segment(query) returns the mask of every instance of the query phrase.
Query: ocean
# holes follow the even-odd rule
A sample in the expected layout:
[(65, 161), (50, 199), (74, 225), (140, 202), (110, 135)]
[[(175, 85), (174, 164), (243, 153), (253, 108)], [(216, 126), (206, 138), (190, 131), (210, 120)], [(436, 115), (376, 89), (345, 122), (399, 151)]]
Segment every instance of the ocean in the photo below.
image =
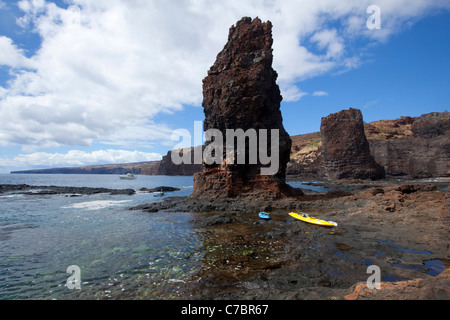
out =
[[(155, 188), (159, 186), (179, 187), (180, 191), (166, 192), (167, 196), (188, 196), (193, 191), (193, 176), (152, 176), (138, 175), (136, 180), (121, 180), (118, 175), (22, 174), (0, 174), (0, 184), (23, 184), (43, 186), (98, 187), (112, 189), (133, 189), (137, 192), (132, 195), (112, 195), (108, 193), (88, 195), (46, 194), (6, 192), (0, 194), (0, 300), (33, 300), (156, 299), (189, 298), (186, 293), (196, 277), (214, 264), (215, 256), (210, 254), (215, 242), (205, 240), (205, 235), (192, 225), (193, 213), (164, 211), (152, 213), (128, 209), (146, 203), (163, 201), (164, 197), (154, 197), (153, 193), (140, 191), (141, 188)], [(446, 268), (444, 262), (438, 259), (424, 260), (424, 265), (404, 265), (396, 262), (391, 265), (396, 268), (420, 271), (436, 276)], [(402, 248), (388, 240), (377, 244), (405, 252), (430, 256), (432, 252)], [(292, 186), (326, 193), (326, 188), (314, 183), (289, 182)], [(354, 261), (342, 252), (334, 251), (340, 260)], [(310, 250), (316, 250), (320, 242), (312, 242)], [(369, 259), (362, 255), (362, 265), (370, 263)], [(396, 277), (389, 280), (388, 274), (383, 281), (395, 281)], [(218, 249), (217, 256), (224, 254)]]
[[(157, 299), (170, 296), (172, 284), (183, 282), (201, 269), (205, 249), (191, 225), (192, 214), (183, 212), (161, 212), (151, 213), (128, 209), (133, 206), (163, 200), (163, 197), (154, 197), (152, 193), (138, 191), (142, 188), (154, 188), (160, 186), (179, 187), (180, 191), (166, 192), (166, 196), (188, 196), (193, 190), (193, 176), (154, 176), (138, 175), (136, 180), (121, 180), (118, 175), (44, 174), (0, 174), (0, 184), (23, 184), (43, 186), (99, 187), (113, 189), (136, 189), (135, 195), (119, 195), (101, 194), (73, 196), (61, 194), (38, 195), (9, 192), (0, 194), (0, 299)], [(74, 267), (79, 269), (80, 289), (73, 285), (72, 279)], [(323, 187), (292, 182), (292, 186), (321, 191)]]
[[(65, 195), (31, 195), (12, 192), (0, 194), (0, 299), (159, 299), (159, 292), (166, 292), (172, 283), (185, 280), (200, 268), (203, 254), (202, 246), (190, 224), (191, 214), (177, 212), (149, 213), (127, 209), (134, 206), (155, 201), (162, 201), (162, 197), (154, 197), (152, 193), (138, 191), (141, 187), (152, 188), (163, 185), (181, 188), (180, 191), (165, 193), (171, 196), (188, 196), (192, 191), (193, 181), (191, 176), (137, 176), (137, 180), (120, 180), (117, 175), (0, 174), (0, 184), (23, 184), (47, 186), (101, 187), (115, 189), (133, 188), (137, 191), (135, 195), (118, 195), (100, 194), (72, 197)], [(80, 289), (74, 287), (73, 276), (79, 277)], [(79, 267), (79, 275), (66, 271)]]

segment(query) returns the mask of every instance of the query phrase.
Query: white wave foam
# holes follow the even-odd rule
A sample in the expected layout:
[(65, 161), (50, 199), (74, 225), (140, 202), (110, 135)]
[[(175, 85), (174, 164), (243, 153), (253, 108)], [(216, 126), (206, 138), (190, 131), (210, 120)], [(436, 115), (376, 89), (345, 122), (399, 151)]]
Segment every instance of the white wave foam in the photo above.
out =
[(18, 194), (14, 193), (12, 194), (0, 195), (0, 198), (23, 198), (24, 196), (24, 194)]
[(113, 206), (117, 206), (131, 201), (132, 200), (122, 200), (118, 201), (106, 200), (96, 200), (98, 201), (93, 201), (77, 203), (73, 204), (69, 206), (63, 207), (62, 208), (66, 209), (73, 208), (77, 209), (94, 210), (102, 209)]

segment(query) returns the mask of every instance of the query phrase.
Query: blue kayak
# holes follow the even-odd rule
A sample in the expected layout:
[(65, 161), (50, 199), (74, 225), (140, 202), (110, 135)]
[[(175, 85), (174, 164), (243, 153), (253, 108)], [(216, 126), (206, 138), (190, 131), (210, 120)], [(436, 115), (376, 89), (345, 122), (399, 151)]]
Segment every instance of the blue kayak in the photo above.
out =
[(269, 220), (270, 219), (270, 215), (268, 213), (264, 212), (260, 212), (259, 215), (260, 218), (263, 219)]
[(165, 195), (164, 193), (162, 194), (154, 194), (154, 197), (161, 197)]

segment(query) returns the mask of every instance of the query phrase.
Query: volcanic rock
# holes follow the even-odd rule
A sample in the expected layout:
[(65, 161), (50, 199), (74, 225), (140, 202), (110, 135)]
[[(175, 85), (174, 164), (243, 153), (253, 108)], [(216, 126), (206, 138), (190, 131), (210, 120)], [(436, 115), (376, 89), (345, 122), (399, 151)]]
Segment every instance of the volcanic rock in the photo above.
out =
[(353, 286), (351, 293), (345, 296), (345, 299), (350, 300), (422, 300), (446, 300), (450, 299), (450, 269), (447, 269), (436, 277), (432, 277), (421, 279), (420, 278), (406, 281), (400, 281), (393, 283), (385, 282), (381, 283), (381, 287), (379, 290), (373, 289), (369, 289), (365, 283), (360, 283)]
[[(182, 175), (184, 176), (189, 175), (193, 175), (197, 172), (202, 171), (203, 167), (201, 163), (195, 163), (194, 159), (194, 155), (197, 149), (202, 149), (203, 146), (198, 146), (182, 149), (170, 150), (167, 154), (163, 156), (161, 161), (146, 170), (143, 171), (143, 174), (154, 175)], [(187, 158), (190, 160), (186, 163), (182, 163), (176, 164), (172, 161), (172, 153), (177, 153), (181, 156), (184, 154), (188, 154)]]
[(397, 139), (380, 140), (376, 139), (370, 142), (371, 151), (378, 163), (384, 166), (388, 174), (396, 176), (409, 176), (413, 178), (441, 177), (450, 176), (450, 112), (432, 112), (413, 119), (411, 126), (411, 134)]
[[(416, 117), (403, 117), (392, 120), (380, 120), (364, 124), (364, 131), (370, 146), (370, 152), (376, 162), (385, 168), (386, 175), (411, 179), (438, 177), (450, 177), (450, 112), (433, 112)], [(292, 152), (287, 174), (294, 175), (303, 179), (316, 179), (324, 176), (324, 170), (321, 159), (322, 143), (319, 131), (314, 133), (292, 136)]]
[(0, 185), (0, 194), (6, 192), (13, 192), (21, 194), (32, 195), (46, 195), (65, 194), (73, 196), (74, 195), (90, 195), (104, 193), (108, 193), (111, 195), (131, 195), (135, 194), (135, 189), (115, 189), (92, 187), (82, 187), (60, 186), (36, 186), (24, 184), (16, 185), (4, 184), (6, 185)]
[(449, 186), (446, 193), (444, 193), (443, 200), (443, 202), (441, 210), (441, 220), (445, 223), (450, 224), (450, 186)]
[(330, 115), (321, 119), (322, 163), (325, 176), (332, 179), (371, 179), (373, 180), (385, 178), (385, 173), (384, 168), (376, 162), (370, 153), (370, 147), (364, 131), (364, 125), (361, 110), (351, 108)]
[(143, 188), (139, 189), (140, 191), (147, 192), (168, 192), (179, 191), (180, 189), (181, 188), (166, 186), (158, 186), (160, 187), (150, 188)]
[(434, 138), (441, 135), (450, 134), (450, 113), (448, 112), (438, 113), (440, 112), (433, 112), (431, 113), (425, 114), (415, 120), (412, 124), (412, 131), (414, 136), (420, 136), (426, 138)]
[[(226, 198), (251, 193), (260, 193), (266, 196), (278, 197), (288, 194), (292, 194), (293, 189), (285, 183), (286, 171), (286, 166), (289, 161), (291, 145), (291, 139), (283, 127), (280, 109), (280, 103), (282, 99), (279, 88), (276, 83), (277, 73), (272, 67), (272, 25), (270, 21), (263, 22), (258, 18), (252, 19), (248, 17), (244, 17), (230, 28), (227, 43), (208, 72), (208, 76), (203, 79), (203, 106), (205, 115), (204, 130), (218, 129), (225, 138), (227, 129), (242, 129), (245, 133), (249, 129), (255, 129), (259, 137), (260, 129), (267, 129), (266, 138), (270, 145), (271, 137), (271, 129), (279, 129), (279, 164), (278, 171), (273, 175), (261, 175), (260, 168), (269, 166), (262, 164), (259, 157), (256, 164), (249, 164), (249, 142), (245, 148), (245, 164), (230, 164), (226, 162), (209, 164), (203, 162), (204, 170), (194, 176), (194, 190), (191, 197), (196, 198)], [(223, 151), (223, 159), (226, 159), (226, 149), (224, 144)], [(237, 152), (235, 147), (234, 154), (236, 159)], [(206, 144), (206, 148), (212, 141)]]

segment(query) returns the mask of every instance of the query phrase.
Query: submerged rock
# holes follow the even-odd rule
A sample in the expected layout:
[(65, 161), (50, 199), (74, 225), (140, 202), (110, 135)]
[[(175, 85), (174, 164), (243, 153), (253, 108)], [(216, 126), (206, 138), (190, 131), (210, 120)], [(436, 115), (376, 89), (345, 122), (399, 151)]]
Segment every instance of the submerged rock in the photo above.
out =
[(140, 191), (149, 192), (169, 192), (178, 191), (181, 189), (176, 187), (162, 186), (158, 186), (160, 187), (150, 188), (141, 188)]

